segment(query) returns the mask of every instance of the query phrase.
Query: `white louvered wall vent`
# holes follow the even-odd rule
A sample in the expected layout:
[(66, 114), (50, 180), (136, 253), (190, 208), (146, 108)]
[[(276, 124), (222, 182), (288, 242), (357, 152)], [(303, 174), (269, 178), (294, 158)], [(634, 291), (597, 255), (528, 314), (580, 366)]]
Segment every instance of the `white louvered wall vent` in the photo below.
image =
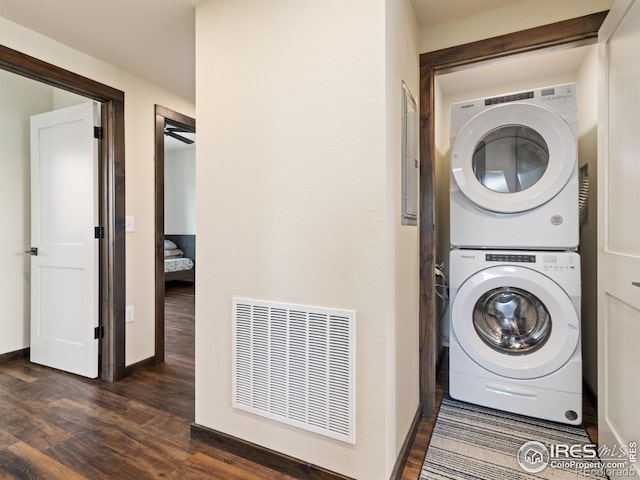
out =
[(355, 444), (355, 312), (233, 298), (233, 407), (336, 439)]

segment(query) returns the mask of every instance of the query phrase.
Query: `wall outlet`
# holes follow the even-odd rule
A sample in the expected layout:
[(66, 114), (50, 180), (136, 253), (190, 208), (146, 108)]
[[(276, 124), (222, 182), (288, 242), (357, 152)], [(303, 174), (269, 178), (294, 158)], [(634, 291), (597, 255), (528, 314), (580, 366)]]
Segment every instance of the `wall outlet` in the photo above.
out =
[(134, 306), (127, 306), (126, 308), (125, 315), (125, 319), (126, 323), (130, 323), (134, 321), (135, 314), (135, 310)]

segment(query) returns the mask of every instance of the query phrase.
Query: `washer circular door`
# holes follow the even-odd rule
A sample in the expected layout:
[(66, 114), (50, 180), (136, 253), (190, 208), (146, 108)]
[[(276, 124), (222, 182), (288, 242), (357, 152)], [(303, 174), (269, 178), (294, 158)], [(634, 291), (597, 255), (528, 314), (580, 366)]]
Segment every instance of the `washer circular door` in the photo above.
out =
[(452, 146), (451, 157), (452, 175), (460, 190), (472, 203), (485, 210), (501, 213), (514, 213), (527, 211), (539, 207), (557, 195), (565, 186), (575, 170), (577, 158), (577, 140), (570, 127), (564, 119), (548, 109), (531, 104), (520, 103), (499, 105), (488, 109), (475, 116), (462, 127)]
[(458, 290), (452, 304), (452, 329), (461, 347), (469, 357), (482, 367), (495, 374), (514, 379), (531, 379), (548, 375), (559, 369), (570, 359), (579, 343), (579, 317), (568, 295), (557, 283), (539, 272), (524, 267), (503, 265), (488, 268), (477, 273), (466, 280)]

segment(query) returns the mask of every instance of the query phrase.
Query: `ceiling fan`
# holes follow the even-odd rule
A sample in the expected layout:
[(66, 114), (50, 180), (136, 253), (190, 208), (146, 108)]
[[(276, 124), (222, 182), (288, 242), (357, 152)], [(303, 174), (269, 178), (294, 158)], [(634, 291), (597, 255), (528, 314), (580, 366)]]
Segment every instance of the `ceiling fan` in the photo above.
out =
[(179, 127), (169, 126), (165, 126), (164, 133), (167, 136), (169, 136), (189, 145), (194, 143), (194, 141), (176, 132), (185, 133), (193, 133), (189, 130)]

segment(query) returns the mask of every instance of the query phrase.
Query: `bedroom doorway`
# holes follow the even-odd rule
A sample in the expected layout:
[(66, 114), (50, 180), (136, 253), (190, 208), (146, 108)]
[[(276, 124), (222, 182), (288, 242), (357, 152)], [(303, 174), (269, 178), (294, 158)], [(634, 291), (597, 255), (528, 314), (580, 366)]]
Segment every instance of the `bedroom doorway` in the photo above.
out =
[[(182, 333), (173, 324), (176, 310), (173, 306), (176, 300), (183, 306), (192, 302), (195, 290), (195, 119), (156, 104), (155, 112), (155, 363), (165, 362), (167, 346), (176, 345), (173, 336)], [(166, 314), (172, 314), (170, 326), (167, 321)], [(171, 341), (167, 342), (167, 333), (172, 335)], [(172, 299), (166, 298), (169, 292)]]

